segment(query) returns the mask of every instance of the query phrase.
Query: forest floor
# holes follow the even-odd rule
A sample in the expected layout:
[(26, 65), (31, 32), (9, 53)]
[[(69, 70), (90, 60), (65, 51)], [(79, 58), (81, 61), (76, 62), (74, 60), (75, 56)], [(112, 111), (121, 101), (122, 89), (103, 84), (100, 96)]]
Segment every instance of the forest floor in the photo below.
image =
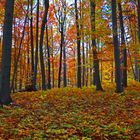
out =
[(125, 91), (125, 95), (120, 95), (114, 92), (114, 86), (110, 87), (109, 84), (104, 86), (106, 91), (104, 92), (96, 92), (94, 87), (80, 89), (74, 88), (53, 89), (49, 91), (47, 91), (16, 93), (12, 96), (13, 100), (20, 106), (5, 106), (2, 108), (0, 108), (0, 140), (64, 140), (121, 140), (125, 139), (132, 140), (140, 140), (140, 84), (136, 83), (131, 83), (129, 87)]

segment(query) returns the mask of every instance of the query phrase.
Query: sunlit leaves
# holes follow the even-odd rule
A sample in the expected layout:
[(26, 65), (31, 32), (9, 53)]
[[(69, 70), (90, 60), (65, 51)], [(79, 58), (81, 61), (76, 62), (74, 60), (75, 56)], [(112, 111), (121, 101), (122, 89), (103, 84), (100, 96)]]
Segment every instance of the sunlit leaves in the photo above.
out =
[(101, 92), (95, 93), (95, 87), (79, 89), (75, 88), (55, 89), (45, 92), (18, 93), (12, 96), (19, 105), (20, 106), (15, 107), (9, 106), (10, 107), (5, 106), (0, 109), (0, 137), (3, 139), (10, 139), (8, 138), (17, 139), (15, 138), (22, 139), (57, 139), (71, 139), (82, 140), (101, 139), (132, 139), (136, 138), (140, 135), (139, 131), (140, 121), (139, 119), (140, 115), (140, 111), (139, 104), (140, 106), (139, 98), (140, 100), (139, 91), (139, 84), (134, 81), (128, 88), (125, 92), (127, 94), (122, 96), (115, 93), (113, 93), (113, 86), (105, 84), (104, 87), (106, 87), (106, 92), (100, 93)]

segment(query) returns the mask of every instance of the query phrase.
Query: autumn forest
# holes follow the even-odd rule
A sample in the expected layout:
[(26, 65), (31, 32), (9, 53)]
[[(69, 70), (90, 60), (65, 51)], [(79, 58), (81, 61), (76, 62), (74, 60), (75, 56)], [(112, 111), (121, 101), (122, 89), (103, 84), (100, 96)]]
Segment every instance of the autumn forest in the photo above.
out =
[(11, 139), (16, 140), (106, 140), (140, 140), (140, 45), (140, 0), (0, 0), (0, 140), (7, 140)]

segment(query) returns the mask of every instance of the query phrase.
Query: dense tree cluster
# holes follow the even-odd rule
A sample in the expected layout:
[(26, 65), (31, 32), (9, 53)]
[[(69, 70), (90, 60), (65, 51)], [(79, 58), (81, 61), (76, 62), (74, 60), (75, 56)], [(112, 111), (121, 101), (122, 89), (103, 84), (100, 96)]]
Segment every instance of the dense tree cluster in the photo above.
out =
[(127, 85), (128, 79), (133, 80), (140, 81), (140, 0), (133, 1), (115, 0), (98, 1), (96, 0), (75, 0), (71, 1), (67, 0), (2, 0), (0, 3), (0, 55), (1, 60), (0, 63), (0, 100), (2, 104), (9, 104), (12, 100), (9, 93), (26, 90), (30, 91), (52, 89), (50, 88), (59, 87), (76, 86), (79, 88), (86, 86), (95, 85), (97, 90), (103, 90), (102, 83), (107, 82), (116, 83), (116, 92), (121, 93)]

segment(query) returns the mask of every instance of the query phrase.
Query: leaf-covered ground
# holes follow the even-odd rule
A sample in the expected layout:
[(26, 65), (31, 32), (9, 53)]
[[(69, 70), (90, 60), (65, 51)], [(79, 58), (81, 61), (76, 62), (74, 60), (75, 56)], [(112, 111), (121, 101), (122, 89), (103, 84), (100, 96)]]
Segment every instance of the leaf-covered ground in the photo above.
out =
[(55, 89), (48, 91), (44, 92), (18, 93), (12, 95), (15, 102), (20, 106), (5, 106), (0, 109), (0, 140), (39, 140), (90, 140), (121, 140), (125, 139), (132, 140), (140, 140), (140, 84), (133, 83), (126, 90), (124, 95), (120, 95), (112, 92), (114, 87), (110, 88), (107, 85), (105, 88), (106, 92), (95, 92), (94, 88), (87, 88), (79, 89), (75, 88)]

